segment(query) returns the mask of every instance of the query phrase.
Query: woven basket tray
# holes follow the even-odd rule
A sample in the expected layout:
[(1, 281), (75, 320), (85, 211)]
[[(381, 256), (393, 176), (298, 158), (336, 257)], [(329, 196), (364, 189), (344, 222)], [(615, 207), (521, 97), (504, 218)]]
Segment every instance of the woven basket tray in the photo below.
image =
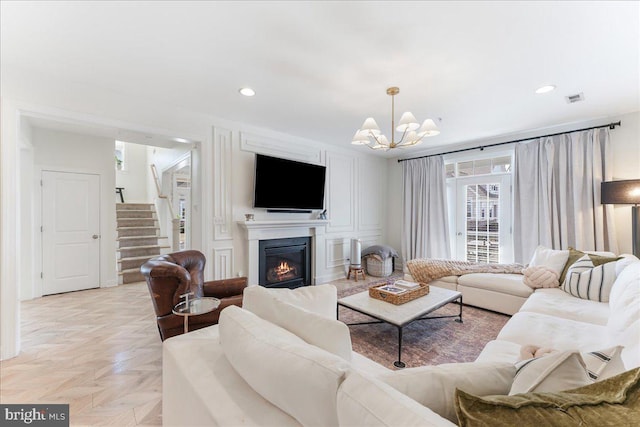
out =
[(425, 295), (429, 294), (429, 285), (424, 283), (420, 283), (420, 287), (400, 294), (395, 294), (379, 289), (383, 286), (389, 285), (391, 283), (386, 283), (377, 287), (373, 287), (369, 288), (369, 296), (373, 298), (397, 305), (403, 304)]

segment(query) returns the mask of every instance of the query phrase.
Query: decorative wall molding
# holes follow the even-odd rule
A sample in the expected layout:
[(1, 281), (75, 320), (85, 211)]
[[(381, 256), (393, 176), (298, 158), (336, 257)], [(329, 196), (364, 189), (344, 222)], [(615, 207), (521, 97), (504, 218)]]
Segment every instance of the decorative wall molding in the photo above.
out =
[(335, 239), (326, 238), (326, 269), (332, 269), (337, 267), (341, 267), (348, 263), (348, 255), (350, 251), (350, 239), (342, 238), (333, 238)]
[(244, 132), (240, 132), (240, 146), (241, 150), (294, 160), (317, 164), (324, 165), (323, 150), (317, 147), (313, 147), (305, 144), (295, 144), (290, 141), (284, 141), (250, 133)]
[[(358, 159), (358, 180), (361, 184), (357, 187), (358, 205), (358, 231), (375, 231), (383, 229), (384, 214), (384, 210), (387, 191), (386, 178), (386, 168), (381, 165), (377, 159), (372, 160), (366, 159)], [(396, 212), (399, 220), (401, 219), (401, 206), (398, 206), (398, 210), (390, 209), (391, 212)]]
[(233, 249), (233, 247), (226, 248), (214, 248), (213, 251), (214, 276), (214, 280), (218, 280), (223, 279), (234, 277)]
[(328, 233), (340, 232), (341, 233), (348, 233), (356, 231), (357, 193), (356, 164), (355, 158), (347, 157), (333, 153), (326, 154), (327, 168), (327, 179), (325, 201), (325, 206), (328, 211), (328, 216), (331, 222), (327, 229)]
[(232, 214), (232, 150), (233, 146), (232, 139), (232, 131), (221, 128), (213, 128), (213, 189), (213, 221), (214, 225), (213, 230), (213, 240), (227, 240), (233, 238)]

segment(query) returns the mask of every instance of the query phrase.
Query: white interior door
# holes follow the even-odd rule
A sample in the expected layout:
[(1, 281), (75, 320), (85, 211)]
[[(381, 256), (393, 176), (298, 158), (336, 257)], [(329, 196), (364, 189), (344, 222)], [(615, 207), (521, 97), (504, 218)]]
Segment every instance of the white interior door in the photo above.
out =
[(99, 176), (90, 174), (42, 171), (42, 189), (43, 291), (44, 295), (94, 288), (99, 287), (100, 253), (100, 219)]

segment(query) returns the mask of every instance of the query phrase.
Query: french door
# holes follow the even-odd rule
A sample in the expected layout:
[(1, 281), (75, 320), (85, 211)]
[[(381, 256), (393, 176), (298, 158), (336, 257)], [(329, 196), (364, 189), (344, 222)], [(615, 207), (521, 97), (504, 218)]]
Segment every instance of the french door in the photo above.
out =
[(476, 176), (456, 179), (456, 235), (454, 239), (457, 259), (483, 263), (509, 263), (513, 261), (512, 229), (511, 224), (511, 175), (497, 175)]

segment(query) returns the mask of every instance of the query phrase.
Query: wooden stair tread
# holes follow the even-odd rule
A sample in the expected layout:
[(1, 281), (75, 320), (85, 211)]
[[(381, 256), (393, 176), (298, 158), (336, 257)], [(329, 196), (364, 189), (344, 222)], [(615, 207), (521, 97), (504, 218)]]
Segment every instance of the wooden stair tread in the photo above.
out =
[(121, 275), (135, 273), (143, 274), (140, 272), (140, 268), (134, 268), (132, 269), (126, 269), (119, 272), (118, 271), (118, 275)]
[(145, 246), (134, 246), (119, 248), (117, 248), (117, 251), (127, 250), (142, 249), (153, 249), (157, 248), (160, 249), (169, 248), (172, 246), (166, 245), (147, 245)]
[(117, 227), (116, 230), (126, 230), (145, 229), (153, 229), (158, 230), (161, 228), (154, 226), (130, 226), (128, 227)]
[(159, 239), (168, 239), (168, 237), (166, 236), (146, 235), (143, 235), (139, 236), (125, 236), (116, 238), (116, 241), (123, 240), (142, 239), (156, 238)]
[(157, 256), (159, 255), (146, 255), (146, 256), (126, 257), (118, 259), (117, 262), (134, 261), (143, 260), (147, 260)]

